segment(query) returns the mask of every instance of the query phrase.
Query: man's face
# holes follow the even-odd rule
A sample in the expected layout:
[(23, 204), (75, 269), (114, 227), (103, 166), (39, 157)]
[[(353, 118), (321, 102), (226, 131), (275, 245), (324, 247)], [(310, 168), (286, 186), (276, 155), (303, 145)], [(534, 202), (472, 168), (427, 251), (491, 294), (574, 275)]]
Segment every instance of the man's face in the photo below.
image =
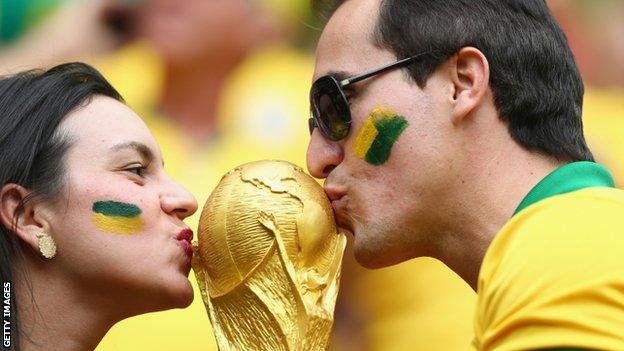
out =
[[(307, 160), (309, 172), (317, 178), (326, 178), (324, 186), (334, 208), (339, 227), (353, 233), (355, 255), (360, 264), (372, 268), (395, 264), (417, 256), (430, 255), (436, 245), (435, 234), (444, 229), (440, 226), (445, 200), (441, 195), (449, 188), (457, 161), (452, 152), (457, 149), (449, 135), (452, 130), (449, 105), (452, 97), (452, 89), (439, 70), (430, 77), (425, 88), (421, 89), (408, 76), (405, 70), (396, 69), (354, 84), (349, 92), (352, 121), (351, 128), (346, 138), (337, 142), (332, 142), (324, 138), (318, 128), (314, 129), (308, 148)], [(381, 48), (372, 41), (372, 31), (377, 21), (380, 0), (348, 0), (336, 11), (325, 28), (319, 41), (314, 80), (331, 72), (343, 72), (342, 78), (373, 69), (398, 60), (391, 52)], [(377, 138), (385, 133), (396, 138)], [(391, 130), (383, 131), (384, 120)]]

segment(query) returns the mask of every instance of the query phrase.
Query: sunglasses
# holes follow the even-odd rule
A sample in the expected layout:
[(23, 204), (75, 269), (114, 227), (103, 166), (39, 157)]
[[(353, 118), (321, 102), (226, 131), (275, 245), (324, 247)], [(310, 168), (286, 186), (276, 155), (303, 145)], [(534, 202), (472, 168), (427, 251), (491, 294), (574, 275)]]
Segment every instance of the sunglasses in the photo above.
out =
[(351, 113), (348, 100), (343, 89), (348, 86), (392, 69), (402, 67), (412, 63), (419, 58), (429, 53), (422, 53), (417, 55), (402, 59), (390, 64), (341, 80), (336, 79), (333, 75), (326, 75), (319, 78), (313, 83), (310, 93), (310, 101), (311, 117), (308, 121), (309, 129), (311, 135), (315, 127), (318, 127), (323, 136), (332, 141), (338, 141), (345, 138), (349, 133), (351, 122)]

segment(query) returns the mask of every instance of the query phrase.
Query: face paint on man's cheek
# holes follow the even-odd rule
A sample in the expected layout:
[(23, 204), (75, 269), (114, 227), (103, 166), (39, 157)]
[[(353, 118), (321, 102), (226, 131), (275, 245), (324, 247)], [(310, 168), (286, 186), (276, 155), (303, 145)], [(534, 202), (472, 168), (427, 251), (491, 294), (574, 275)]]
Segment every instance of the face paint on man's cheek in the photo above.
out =
[(358, 157), (373, 165), (380, 165), (385, 163), (390, 156), (391, 150), (394, 144), (408, 125), (406, 119), (390, 109), (376, 108), (369, 115), (356, 137), (354, 144), (354, 154)]
[(141, 211), (138, 206), (131, 204), (113, 201), (98, 201), (93, 204), (92, 209), (92, 220), (97, 227), (99, 229), (105, 232), (120, 234), (134, 234), (139, 232), (143, 229), (144, 223), (141, 217)]

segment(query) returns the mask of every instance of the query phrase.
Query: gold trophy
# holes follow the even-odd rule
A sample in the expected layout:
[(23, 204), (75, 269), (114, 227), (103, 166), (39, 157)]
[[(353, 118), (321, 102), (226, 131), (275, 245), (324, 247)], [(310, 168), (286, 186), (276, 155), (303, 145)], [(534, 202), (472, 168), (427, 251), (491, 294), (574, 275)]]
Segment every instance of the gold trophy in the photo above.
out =
[(337, 231), (331, 206), (320, 185), (300, 168), (285, 161), (258, 161), (239, 166), (225, 175), (206, 202), (199, 222), (198, 243), (194, 243), (193, 267), (220, 351), (278, 350), (291, 351), (326, 350), (329, 344), (342, 260), (346, 239), (344, 234)]

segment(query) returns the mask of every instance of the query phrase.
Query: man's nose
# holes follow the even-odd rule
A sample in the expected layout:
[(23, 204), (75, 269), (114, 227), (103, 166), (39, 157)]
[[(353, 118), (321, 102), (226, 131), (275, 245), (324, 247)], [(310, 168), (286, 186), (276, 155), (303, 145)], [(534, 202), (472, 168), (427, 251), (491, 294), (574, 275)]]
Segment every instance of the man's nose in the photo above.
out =
[(307, 167), (309, 172), (313, 177), (321, 179), (326, 178), (332, 170), (342, 162), (344, 158), (344, 154), (342, 146), (338, 143), (329, 141), (323, 137), (318, 128), (314, 128), (309, 143), (307, 151)]

